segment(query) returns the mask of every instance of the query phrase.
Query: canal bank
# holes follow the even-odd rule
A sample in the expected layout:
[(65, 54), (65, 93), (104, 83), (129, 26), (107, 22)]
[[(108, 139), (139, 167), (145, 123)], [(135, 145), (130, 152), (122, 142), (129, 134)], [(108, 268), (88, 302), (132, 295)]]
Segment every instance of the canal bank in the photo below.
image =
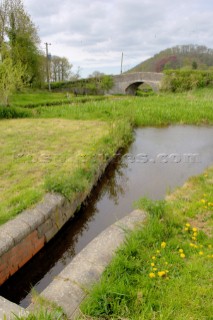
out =
[(87, 201), (87, 205), (80, 210), (74, 219), (71, 220), (37, 255), (1, 287), (0, 294), (10, 300), (19, 304), (24, 307), (28, 306), (31, 300), (30, 292), (32, 286), (39, 292), (43, 291), (52, 281), (73, 259), (89, 242), (110, 225), (123, 217), (131, 211), (133, 202), (138, 200), (142, 196), (146, 196), (152, 199), (163, 199), (169, 190), (174, 190), (177, 186), (181, 186), (190, 176), (201, 173), (213, 160), (212, 147), (212, 139), (213, 129), (209, 127), (185, 126), (173, 126), (162, 128), (151, 128), (137, 129), (135, 132), (135, 140), (129, 148), (126, 153), (120, 155), (110, 165)]

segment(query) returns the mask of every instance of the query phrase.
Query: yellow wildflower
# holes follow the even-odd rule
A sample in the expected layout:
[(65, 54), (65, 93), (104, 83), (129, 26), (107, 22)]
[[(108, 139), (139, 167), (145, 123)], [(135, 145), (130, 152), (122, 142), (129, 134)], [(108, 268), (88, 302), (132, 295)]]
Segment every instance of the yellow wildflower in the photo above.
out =
[(187, 231), (190, 229), (187, 227), (185, 227), (184, 230)]
[(154, 267), (155, 265), (155, 263), (151, 263), (151, 266)]
[(152, 260), (155, 260), (157, 258), (154, 256), (152, 256)]
[(192, 236), (192, 240), (196, 241), (197, 240), (196, 237)]
[(189, 228), (191, 226), (189, 225), (191, 224), (187, 223), (184, 225)]
[(210, 245), (209, 243), (208, 248), (211, 249), (212, 247), (211, 243)]
[(205, 203), (207, 201), (205, 199), (201, 199), (200, 201), (201, 203)]
[(157, 271), (157, 270), (156, 266), (154, 269), (153, 267), (153, 271)]
[(151, 278), (155, 278), (155, 273), (151, 272), (150, 274), (149, 272), (149, 277)]
[(166, 242), (162, 242), (161, 244), (161, 248), (165, 248), (166, 246)]
[(194, 232), (193, 235), (195, 237), (197, 237), (197, 232)]
[(197, 232), (197, 228), (193, 227), (195, 228), (192, 228), (192, 230), (193, 232)]
[(179, 253), (183, 253), (183, 249), (179, 249)]
[(185, 254), (183, 253), (181, 253), (180, 256), (181, 258), (185, 258)]
[(199, 255), (203, 255), (204, 254), (202, 250), (201, 252), (200, 250)]
[(166, 275), (166, 272), (164, 271), (159, 271), (158, 274), (159, 277), (162, 277)]

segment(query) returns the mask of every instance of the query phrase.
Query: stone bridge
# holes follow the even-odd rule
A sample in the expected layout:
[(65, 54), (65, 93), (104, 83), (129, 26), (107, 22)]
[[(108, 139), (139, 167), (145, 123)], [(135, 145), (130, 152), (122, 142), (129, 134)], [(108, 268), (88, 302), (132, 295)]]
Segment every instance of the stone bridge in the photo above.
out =
[(134, 73), (130, 73), (118, 75), (113, 76), (114, 84), (114, 85), (111, 90), (109, 90), (108, 94), (124, 94), (135, 95), (137, 89), (141, 84), (145, 83), (151, 86), (154, 91), (158, 91), (160, 87), (160, 83), (164, 75), (162, 73), (146, 72), (138, 72)]

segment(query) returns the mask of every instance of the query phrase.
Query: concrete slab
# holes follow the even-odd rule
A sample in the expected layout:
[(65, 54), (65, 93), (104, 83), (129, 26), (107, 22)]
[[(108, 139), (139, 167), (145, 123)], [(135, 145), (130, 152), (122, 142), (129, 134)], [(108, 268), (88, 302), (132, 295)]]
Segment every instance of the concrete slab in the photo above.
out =
[(2, 320), (6, 319), (7, 320), (14, 320), (16, 319), (14, 315), (15, 314), (18, 316), (27, 316), (28, 312), (24, 309), (17, 305), (11, 302), (0, 296), (0, 319)]
[[(127, 216), (112, 225), (105, 230), (97, 237), (90, 242), (72, 261), (53, 281), (41, 294), (41, 296), (50, 301), (55, 303), (63, 308), (69, 319), (74, 319), (78, 313), (80, 304), (86, 296), (92, 285), (99, 280), (101, 275), (105, 268), (111, 260), (116, 250), (123, 242), (127, 233), (139, 224), (141, 225), (145, 220), (146, 216), (145, 213), (139, 210), (135, 210)], [(29, 305), (28, 310), (33, 309), (33, 305)]]

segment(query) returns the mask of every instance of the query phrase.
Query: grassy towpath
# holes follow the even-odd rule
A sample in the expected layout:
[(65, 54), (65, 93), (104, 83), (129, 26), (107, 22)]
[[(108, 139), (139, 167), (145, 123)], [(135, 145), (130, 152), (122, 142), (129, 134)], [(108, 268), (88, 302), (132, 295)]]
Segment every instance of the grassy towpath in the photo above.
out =
[(213, 255), (213, 190), (212, 186), (213, 180), (213, 166), (201, 175), (190, 179), (183, 186), (167, 197), (165, 201), (153, 202), (147, 199), (141, 199), (136, 206), (149, 212), (145, 226), (139, 228), (128, 236), (126, 242), (118, 251), (114, 259), (105, 271), (99, 284), (95, 285), (82, 307), (82, 316), (78, 319), (114, 319), (149, 320), (153, 319), (160, 320), (183, 320), (187, 319), (200, 320), (211, 320), (213, 313), (213, 281), (212, 277)]

